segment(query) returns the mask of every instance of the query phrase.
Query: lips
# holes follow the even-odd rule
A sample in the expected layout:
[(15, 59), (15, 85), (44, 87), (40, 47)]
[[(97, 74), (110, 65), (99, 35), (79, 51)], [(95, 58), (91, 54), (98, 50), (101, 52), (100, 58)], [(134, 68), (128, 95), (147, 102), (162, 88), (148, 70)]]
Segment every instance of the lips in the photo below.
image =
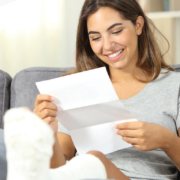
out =
[[(123, 55), (124, 53), (124, 49), (121, 50), (111, 55), (108, 55), (106, 56), (109, 61), (116, 61), (120, 59)], [(119, 52), (120, 52), (120, 53), (119, 54)], [(116, 56), (115, 57), (115, 55), (116, 55)]]
[(121, 50), (120, 50), (117, 52), (110, 55), (108, 55), (108, 57), (113, 58), (114, 58), (120, 54), (123, 50), (122, 48)]

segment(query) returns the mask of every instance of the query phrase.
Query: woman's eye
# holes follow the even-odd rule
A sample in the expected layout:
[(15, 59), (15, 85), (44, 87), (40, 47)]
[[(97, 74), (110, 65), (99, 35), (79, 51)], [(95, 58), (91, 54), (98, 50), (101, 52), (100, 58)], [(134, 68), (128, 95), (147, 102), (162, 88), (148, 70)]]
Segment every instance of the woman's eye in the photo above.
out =
[(123, 29), (120, 30), (116, 32), (111, 33), (113, 34), (117, 34), (120, 33)]
[(101, 38), (100, 37), (92, 39), (92, 41), (95, 41)]

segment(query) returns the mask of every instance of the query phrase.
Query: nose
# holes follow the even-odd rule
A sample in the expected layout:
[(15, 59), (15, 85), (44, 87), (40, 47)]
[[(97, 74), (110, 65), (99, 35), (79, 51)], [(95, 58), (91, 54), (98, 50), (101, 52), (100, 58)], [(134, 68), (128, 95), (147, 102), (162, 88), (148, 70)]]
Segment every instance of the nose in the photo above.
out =
[(115, 44), (110, 37), (106, 37), (108, 38), (104, 38), (103, 47), (104, 50), (107, 51), (111, 51), (115, 45)]

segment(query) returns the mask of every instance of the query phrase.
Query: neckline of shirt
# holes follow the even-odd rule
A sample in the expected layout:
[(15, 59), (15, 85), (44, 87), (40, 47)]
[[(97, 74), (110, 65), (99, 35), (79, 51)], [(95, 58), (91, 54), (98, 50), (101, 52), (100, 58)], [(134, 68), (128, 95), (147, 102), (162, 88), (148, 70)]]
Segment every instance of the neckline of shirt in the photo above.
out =
[[(154, 82), (166, 74), (159, 74), (159, 76), (154, 80), (148, 83), (147, 84), (142, 90), (133, 96), (127, 99), (119, 100), (122, 101), (124, 103), (129, 102), (127, 103), (135, 101), (137, 98), (139, 100), (143, 97), (145, 96), (143, 95), (147, 93), (147, 89), (148, 89), (154, 85)], [(161, 69), (161, 73), (167, 72), (167, 70), (163, 68)], [(144, 98), (143, 99), (144, 101)]]

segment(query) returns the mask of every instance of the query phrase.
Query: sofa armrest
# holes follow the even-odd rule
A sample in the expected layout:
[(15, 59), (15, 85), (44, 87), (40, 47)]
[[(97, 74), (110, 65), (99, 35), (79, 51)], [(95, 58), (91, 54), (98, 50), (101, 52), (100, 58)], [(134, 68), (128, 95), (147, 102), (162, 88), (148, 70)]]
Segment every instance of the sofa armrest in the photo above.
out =
[(0, 180), (6, 180), (7, 172), (7, 167), (6, 154), (6, 150), (4, 142), (4, 136), (3, 131), (4, 130), (0, 129)]
[(6, 110), (8, 110), (10, 107), (10, 86), (12, 78), (11, 78), (9, 74), (1, 70), (0, 71), (0, 129), (3, 129), (4, 125), (3, 120), (3, 116)]

